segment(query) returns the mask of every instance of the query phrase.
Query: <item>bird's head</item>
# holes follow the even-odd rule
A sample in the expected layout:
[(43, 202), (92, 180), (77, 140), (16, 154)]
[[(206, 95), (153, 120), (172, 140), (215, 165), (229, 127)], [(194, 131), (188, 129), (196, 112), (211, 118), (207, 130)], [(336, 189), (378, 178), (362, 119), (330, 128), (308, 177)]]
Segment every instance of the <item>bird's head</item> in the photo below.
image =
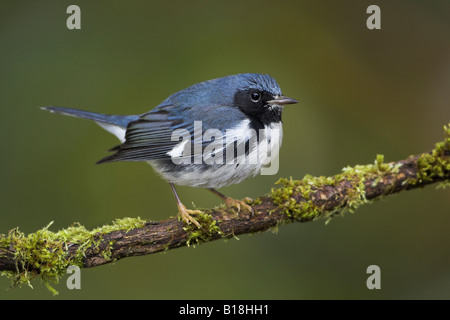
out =
[(169, 97), (162, 105), (170, 104), (179, 106), (183, 109), (188, 109), (193, 107), (205, 109), (216, 106), (223, 106), (237, 108), (248, 117), (259, 121), (264, 124), (281, 121), (281, 115), (284, 105), (297, 103), (296, 100), (283, 96), (282, 92), (275, 79), (266, 74), (246, 73), (241, 74), (232, 75), (199, 83), (185, 89)]
[(249, 117), (258, 119), (264, 124), (268, 124), (272, 122), (279, 122), (281, 119), (281, 115), (284, 105), (297, 103), (296, 100), (283, 96), (282, 92), (277, 82), (271, 77), (268, 75), (247, 73), (245, 74), (239, 74), (235, 76), (231, 76), (236, 83), (233, 100), (233, 104)]

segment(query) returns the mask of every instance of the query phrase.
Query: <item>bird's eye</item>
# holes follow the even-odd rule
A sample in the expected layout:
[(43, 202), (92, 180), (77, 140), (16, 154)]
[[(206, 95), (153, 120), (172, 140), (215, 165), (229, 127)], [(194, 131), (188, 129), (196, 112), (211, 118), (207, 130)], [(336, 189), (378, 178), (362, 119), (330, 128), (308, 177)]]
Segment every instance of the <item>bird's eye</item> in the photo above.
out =
[(260, 100), (261, 96), (262, 95), (258, 92), (252, 92), (250, 96), (252, 101), (254, 102), (258, 102)]

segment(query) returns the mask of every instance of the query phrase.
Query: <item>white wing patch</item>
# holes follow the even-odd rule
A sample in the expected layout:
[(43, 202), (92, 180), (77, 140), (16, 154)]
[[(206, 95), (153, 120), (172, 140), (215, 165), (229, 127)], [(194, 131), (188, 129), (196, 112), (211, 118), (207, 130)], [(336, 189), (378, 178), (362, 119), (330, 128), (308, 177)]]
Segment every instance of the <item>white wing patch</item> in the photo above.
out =
[(176, 158), (180, 157), (184, 154), (183, 153), (186, 143), (189, 141), (185, 139), (176, 145), (171, 151), (167, 152), (167, 155), (172, 156), (170, 157)]

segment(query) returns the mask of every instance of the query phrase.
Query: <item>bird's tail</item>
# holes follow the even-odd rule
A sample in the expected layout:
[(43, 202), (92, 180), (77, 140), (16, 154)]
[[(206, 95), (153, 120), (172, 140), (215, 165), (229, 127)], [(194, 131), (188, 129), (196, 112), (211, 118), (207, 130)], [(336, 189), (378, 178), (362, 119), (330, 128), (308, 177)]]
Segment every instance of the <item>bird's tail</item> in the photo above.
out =
[(94, 121), (103, 128), (109, 132), (113, 134), (123, 143), (125, 140), (126, 129), (129, 123), (139, 119), (140, 115), (109, 115), (98, 113), (90, 112), (82, 110), (60, 107), (50, 106), (48, 107), (42, 107), (41, 109), (49, 111), (53, 113), (58, 113), (71, 116), (88, 119)]
[(122, 128), (126, 128), (129, 123), (138, 119), (140, 117), (137, 115), (110, 115), (98, 113), (75, 109), (70, 108), (51, 106), (46, 107), (42, 107), (41, 109), (49, 111), (53, 113), (59, 113), (65, 115), (77, 117), (92, 120), (98, 123), (107, 124), (118, 126)]

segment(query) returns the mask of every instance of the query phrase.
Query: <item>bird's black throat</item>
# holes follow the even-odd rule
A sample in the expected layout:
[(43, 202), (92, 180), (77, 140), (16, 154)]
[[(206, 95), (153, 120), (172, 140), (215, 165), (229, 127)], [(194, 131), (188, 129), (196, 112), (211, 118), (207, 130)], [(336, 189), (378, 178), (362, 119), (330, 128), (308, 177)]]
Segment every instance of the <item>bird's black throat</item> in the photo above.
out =
[[(234, 105), (240, 109), (250, 120), (251, 122), (250, 126), (256, 130), (264, 128), (264, 126), (270, 125), (272, 123), (276, 123), (281, 122), (282, 106), (272, 106), (268, 104), (268, 101), (273, 100), (274, 98), (273, 94), (265, 91), (259, 91), (252, 89), (237, 91), (234, 97)], [(256, 101), (252, 100), (252, 93), (256, 92), (260, 94), (260, 99)]]

